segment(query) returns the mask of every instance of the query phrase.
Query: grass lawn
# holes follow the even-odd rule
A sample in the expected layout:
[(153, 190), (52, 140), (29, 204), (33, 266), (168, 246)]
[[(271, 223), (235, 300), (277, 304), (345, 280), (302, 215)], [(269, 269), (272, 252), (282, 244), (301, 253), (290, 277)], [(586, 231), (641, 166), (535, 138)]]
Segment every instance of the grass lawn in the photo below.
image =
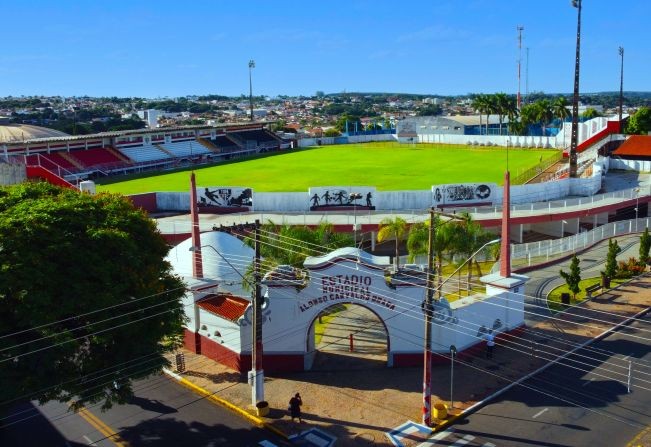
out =
[[(433, 144), (401, 145), (395, 142), (370, 143), (326, 146), (293, 150), (278, 154), (258, 156), (195, 169), (198, 186), (245, 186), (259, 192), (305, 192), (310, 186), (374, 186), (379, 190), (428, 190), (432, 185), (462, 182), (492, 182), (501, 184), (506, 166), (506, 149), (495, 147), (476, 147)], [(108, 191), (126, 194), (160, 191), (189, 191), (189, 168), (182, 171), (140, 175), (97, 180), (99, 191)], [(556, 155), (558, 150), (515, 149), (511, 148), (509, 152), (509, 168), (513, 177), (523, 171), (536, 165), (539, 161)]]
[[(590, 278), (584, 279), (579, 283), (580, 291), (575, 297), (573, 297), (566, 284), (557, 287), (550, 292), (547, 299), (549, 307), (552, 311), (560, 311), (565, 309), (565, 306), (561, 304), (561, 293), (570, 293), (570, 305), (574, 305), (586, 299), (586, 294), (585, 289), (595, 284), (600, 283), (600, 277)], [(627, 279), (611, 279), (611, 288), (615, 287), (627, 281)]]

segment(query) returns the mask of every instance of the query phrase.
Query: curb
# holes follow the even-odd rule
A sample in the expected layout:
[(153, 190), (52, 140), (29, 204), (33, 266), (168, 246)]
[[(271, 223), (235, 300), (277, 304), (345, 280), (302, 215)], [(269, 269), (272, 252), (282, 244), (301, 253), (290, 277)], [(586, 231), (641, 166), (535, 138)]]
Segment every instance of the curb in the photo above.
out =
[(186, 379), (170, 370), (166, 368), (163, 368), (162, 372), (175, 380), (180, 384), (200, 395), (225, 408), (242, 417), (255, 425), (266, 429), (286, 440), (289, 440), (288, 435), (271, 424), (228, 401), (216, 396), (216, 395)]
[(629, 317), (625, 320), (606, 330), (593, 338), (588, 340), (571, 350), (561, 355), (556, 359), (529, 373), (524, 376), (469, 407), (457, 415), (439, 424), (431, 430), (434, 433), (448, 427), (458, 420), (467, 416), (475, 412), (500, 395), (517, 385), (542, 372), (551, 366), (571, 355), (575, 352), (601, 339), (614, 332), (620, 328), (629, 324), (638, 318), (645, 315), (651, 311), (651, 306)]

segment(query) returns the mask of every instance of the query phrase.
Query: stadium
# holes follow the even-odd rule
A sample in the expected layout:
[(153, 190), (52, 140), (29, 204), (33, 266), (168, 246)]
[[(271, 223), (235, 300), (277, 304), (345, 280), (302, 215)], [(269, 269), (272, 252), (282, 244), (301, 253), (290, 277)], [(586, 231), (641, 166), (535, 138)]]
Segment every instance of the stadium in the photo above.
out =
[[(399, 123), (395, 134), (363, 135), (287, 141), (270, 132), (269, 123), (227, 124), (216, 126), (192, 126), (111, 132), (72, 137), (33, 126), (2, 126), (0, 146), (2, 177), (5, 184), (34, 178), (94, 193), (95, 183), (118, 182), (130, 175), (144, 180), (152, 179), (161, 189), (144, 191), (130, 195), (132, 202), (158, 218), (159, 229), (173, 247), (169, 259), (177, 273), (191, 280), (187, 301), (189, 321), (185, 343), (187, 348), (227, 363), (241, 372), (251, 368), (250, 344), (250, 298), (238, 279), (253, 257), (236, 238), (214, 229), (234, 223), (242, 226), (256, 218), (294, 225), (315, 226), (327, 220), (339, 231), (360, 234), (358, 247), (305, 261), (311, 281), (287, 276), (287, 272), (269, 272), (264, 281), (267, 291), (269, 327), (296, 326), (301, 334), (298, 338), (265, 341), (265, 368), (270, 371), (311, 369), (314, 361), (314, 328), (317, 315), (336, 301), (366, 306), (385, 327), (386, 366), (410, 366), (422, 361), (422, 350), (401, 342), (397, 333), (409, 332), (409, 320), (391, 320), (390, 312), (403, 300), (418, 302), (423, 279), (400, 284), (377, 277), (392, 264), (376, 244), (376, 233), (382, 218), (407, 215), (410, 224), (424, 220), (428, 208), (451, 212), (468, 211), (481, 226), (510, 240), (510, 267), (522, 274), (533, 261), (545, 262), (565, 256), (611, 236), (628, 233), (647, 227), (649, 191), (632, 188), (615, 193), (603, 192), (603, 180), (609, 169), (640, 170), (650, 146), (648, 139), (624, 139), (618, 121), (600, 117), (580, 125), (578, 152), (579, 178), (570, 178), (562, 150), (567, 147), (567, 127), (554, 136), (524, 137), (473, 134), (472, 120), (437, 120), (418, 118)], [(512, 167), (521, 153), (529, 157), (509, 188), (496, 178), (433, 184), (420, 189), (381, 189), (372, 183), (373, 169), (368, 183), (333, 184), (326, 175), (298, 190), (271, 191), (248, 184), (264, 174), (265, 165), (285, 155), (324, 154), (340, 145), (350, 152), (356, 147), (370, 147), (374, 144), (393, 152), (416, 149), (416, 157), (423, 157), (426, 148), (460, 155), (466, 165), (488, 163), (477, 158), (476, 150), (487, 151), (494, 157), (510, 153)], [(517, 331), (522, 323), (521, 303), (504, 315), (490, 311), (491, 300), (506, 300), (523, 285), (527, 277), (508, 271), (508, 285), (496, 274), (481, 280), (487, 285), (478, 326), (501, 328), (504, 332)], [(463, 312), (467, 321), (479, 312), (443, 303), (440, 339), (458, 346), (460, 350), (471, 349), (477, 337), (458, 338), (443, 329)], [(263, 165), (236, 184), (217, 183), (200, 170), (257, 162)], [(168, 190), (164, 172), (186, 169), (196, 170), (199, 186)], [(332, 278), (347, 277), (354, 268), (353, 281), (364, 281), (362, 291), (359, 285), (329, 285)], [(218, 255), (222, 251), (245, 261), (238, 267), (225, 267)], [(380, 161), (373, 159), (364, 164), (362, 159), (343, 163), (358, 166), (372, 166)], [(510, 207), (510, 217), (505, 228), (503, 207)], [(190, 212), (194, 207), (203, 217), (190, 220)], [(198, 258), (197, 253), (204, 244), (213, 247)], [(500, 159), (497, 170), (507, 169)], [(302, 303), (296, 310), (288, 302)], [(316, 147), (303, 153), (298, 148)], [(400, 177), (397, 169), (388, 174)], [(195, 268), (203, 262), (200, 275)]]

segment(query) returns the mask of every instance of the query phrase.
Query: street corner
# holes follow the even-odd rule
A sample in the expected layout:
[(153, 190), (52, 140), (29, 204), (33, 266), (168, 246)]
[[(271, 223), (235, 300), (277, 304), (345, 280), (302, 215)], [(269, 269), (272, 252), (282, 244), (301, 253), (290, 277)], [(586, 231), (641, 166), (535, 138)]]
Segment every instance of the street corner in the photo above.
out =
[(387, 437), (394, 446), (399, 447), (415, 447), (427, 441), (433, 432), (432, 428), (426, 426), (412, 421), (408, 421), (403, 424), (393, 429), (386, 433)]

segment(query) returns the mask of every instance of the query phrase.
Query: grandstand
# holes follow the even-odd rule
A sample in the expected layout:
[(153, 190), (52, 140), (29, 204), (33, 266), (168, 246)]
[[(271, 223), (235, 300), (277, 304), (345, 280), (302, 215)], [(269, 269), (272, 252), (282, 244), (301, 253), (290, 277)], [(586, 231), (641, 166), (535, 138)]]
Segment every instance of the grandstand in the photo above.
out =
[[(243, 125), (189, 126), (169, 128), (120, 131), (76, 136), (63, 135), (59, 132), (48, 134), (49, 129), (36, 133), (38, 137), (19, 140), (13, 138), (0, 141), (0, 157), (9, 162), (40, 167), (68, 180), (97, 176), (138, 172), (143, 170), (168, 168), (190, 163), (204, 163), (279, 149), (282, 141), (268, 131), (263, 123), (248, 123)], [(39, 135), (52, 135), (43, 138)]]

